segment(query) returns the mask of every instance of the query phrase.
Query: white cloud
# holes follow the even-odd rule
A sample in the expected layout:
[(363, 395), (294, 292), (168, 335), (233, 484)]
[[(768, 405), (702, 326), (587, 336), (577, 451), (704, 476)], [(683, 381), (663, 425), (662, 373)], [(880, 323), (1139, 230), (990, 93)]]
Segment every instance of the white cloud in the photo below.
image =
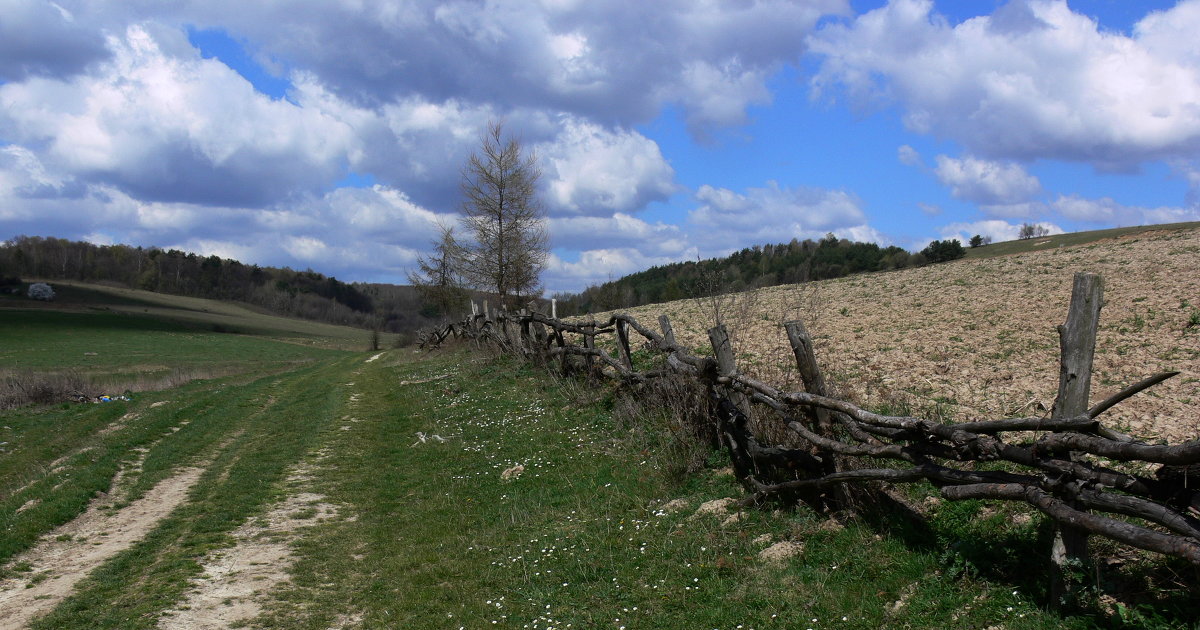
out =
[(954, 140), (982, 158), (1029, 160), (1040, 157), (1086, 162), (1102, 169), (1132, 169), (1142, 162), (1196, 154), (1200, 147), (1200, 59), (1195, 46), (1195, 33), (1200, 31), (1200, 1), (1185, 0), (1170, 10), (1150, 15), (1136, 26), (1132, 37), (1100, 28), (1094, 20), (1074, 12), (1061, 0), (1014, 0), (991, 14), (952, 25), (934, 12), (930, 0), (895, 0), (846, 24), (830, 25), (811, 38), (813, 50), (826, 56), (812, 84), (819, 94), (844, 93), (859, 104), (900, 102), (909, 129)]
[(113, 57), (88, 74), (62, 79), (37, 78), (0, 86), (0, 135), (36, 152), (39, 160), (49, 169), (71, 173), (84, 180), (110, 185), (141, 200), (219, 205), (266, 205), (303, 190), (314, 191), (338, 178), (352, 140), (347, 126), (314, 110), (302, 108), (258, 94), (242, 77), (217, 61), (168, 54), (148, 28), (132, 25), (120, 36), (107, 40)]
[(844, 191), (812, 188), (785, 188), (772, 181), (764, 188), (750, 188), (744, 194), (703, 184), (696, 194), (696, 199), (703, 204), (688, 215), (693, 240), (707, 252), (720, 253), (755, 244), (786, 242), (793, 238), (818, 238), (828, 232), (865, 225), (865, 219), (860, 200), (852, 194)]
[(548, 225), (551, 241), (556, 247), (574, 250), (637, 248), (645, 252), (661, 256), (679, 255), (687, 249), (686, 237), (677, 226), (657, 222), (653, 224), (623, 213), (617, 213), (610, 217), (566, 217), (550, 219)]
[(674, 171), (663, 157), (657, 144), (638, 133), (624, 130), (610, 131), (588, 122), (571, 118), (563, 121), (562, 128), (553, 141), (537, 147), (552, 214), (595, 215), (636, 212), (652, 201), (666, 200), (675, 190)]
[(578, 291), (587, 286), (597, 284), (655, 266), (695, 258), (699, 255), (697, 250), (691, 249), (678, 256), (660, 256), (648, 255), (635, 248), (608, 248), (583, 251), (577, 261), (567, 261), (552, 253), (547, 261), (543, 281), (549, 292), (568, 291)]
[[(973, 222), (957, 222), (946, 225), (939, 229), (940, 239), (957, 239), (965, 246), (973, 235), (989, 237), (995, 242), (1015, 240), (1019, 237), (1022, 224), (1014, 224), (1002, 220), (992, 219)], [(1044, 228), (1049, 235), (1065, 233), (1063, 229), (1057, 225), (1046, 221), (1041, 221), (1032, 223)], [(922, 249), (931, 238), (915, 249)]]
[(924, 167), (923, 159), (918, 151), (909, 145), (903, 145), (898, 148), (897, 155), (899, 161), (904, 165), (918, 167)]
[(1030, 175), (1019, 165), (1012, 163), (1002, 163), (970, 157), (958, 159), (939, 154), (936, 159), (937, 165), (934, 172), (941, 183), (950, 188), (952, 195), (956, 198), (984, 205), (1009, 205), (1027, 202), (1041, 192), (1040, 181), (1034, 176)]
[(1200, 208), (1164, 207), (1149, 208), (1123, 205), (1110, 198), (1089, 199), (1075, 195), (1061, 195), (1049, 206), (1068, 219), (1104, 224), (1123, 225), (1136, 225), (1170, 223), (1200, 220)]
[[(194, 0), (130, 7), (129, 13), (184, 24), (222, 28), (256, 43), (263, 56), (287, 60), (292, 66), (308, 69), (336, 93), (350, 101), (370, 107), (414, 96), (436, 103), (455, 97), (470, 102), (495, 104), (502, 112), (542, 105), (611, 126), (629, 126), (652, 119), (665, 104), (679, 104), (695, 134), (715, 126), (741, 123), (746, 105), (765, 102), (765, 79), (782, 65), (796, 62), (805, 50), (805, 37), (823, 16), (848, 14), (848, 0), (776, 0), (625, 3), (618, 9), (608, 2), (478, 2), (431, 0), (332, 3), (321, 0), (297, 0), (286, 3), (248, 3), (229, 0)], [(112, 20), (109, 12), (87, 14), (101, 24)]]

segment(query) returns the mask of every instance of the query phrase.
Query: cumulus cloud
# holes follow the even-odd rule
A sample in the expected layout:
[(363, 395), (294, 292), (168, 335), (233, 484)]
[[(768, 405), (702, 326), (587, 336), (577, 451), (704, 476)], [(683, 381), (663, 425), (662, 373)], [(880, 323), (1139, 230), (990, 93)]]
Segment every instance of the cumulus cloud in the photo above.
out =
[(108, 57), (109, 53), (102, 35), (97, 30), (77, 21), (73, 13), (57, 4), (40, 0), (6, 0), (0, 4), (4, 16), (0, 21), (0, 80), (21, 81), (33, 76), (66, 77), (82, 72), (88, 65)]
[(655, 266), (690, 259), (694, 260), (700, 254), (694, 247), (677, 256), (663, 256), (649, 255), (637, 248), (617, 248), (584, 250), (577, 260), (570, 261), (552, 253), (548, 258), (543, 280), (548, 291), (577, 291), (587, 286), (597, 284)]
[(263, 206), (303, 191), (314, 191), (337, 179), (352, 141), (347, 126), (328, 116), (256, 93), (250, 84), (226, 66), (214, 60), (200, 59), (198, 54), (182, 58), (166, 53), (149, 29), (132, 25), (119, 37), (108, 38), (113, 57), (99, 66), (95, 72), (66, 79), (37, 78), (0, 86), (0, 135), (28, 147), (43, 147), (37, 158), (53, 169), (68, 172), (90, 182), (110, 185), (140, 200), (210, 205)]
[(687, 247), (686, 237), (678, 226), (658, 222), (650, 223), (636, 217), (621, 213), (617, 213), (610, 217), (567, 217), (550, 219), (548, 225), (551, 240), (557, 247), (576, 250), (628, 248), (637, 247), (646, 252), (661, 255), (680, 255)]
[(1049, 207), (1066, 218), (1073, 220), (1104, 224), (1131, 225), (1170, 223), (1200, 220), (1200, 207), (1161, 207), (1151, 208), (1123, 205), (1107, 197), (1096, 199), (1085, 198), (1077, 195), (1060, 195)]
[(937, 166), (934, 171), (939, 181), (950, 189), (952, 195), (956, 198), (984, 205), (1009, 205), (1027, 202), (1041, 192), (1041, 185), (1036, 177), (1028, 174), (1020, 165), (1012, 163), (1002, 163), (970, 157), (958, 159), (939, 154), (936, 159)]
[(924, 167), (923, 159), (918, 151), (909, 145), (903, 145), (898, 148), (897, 155), (899, 161), (904, 165), (918, 167)]
[(1137, 24), (1131, 36), (1101, 28), (1092, 18), (1073, 12), (1062, 0), (1012, 0), (991, 16), (975, 17), (954, 26), (934, 11), (930, 0), (894, 0), (847, 23), (829, 25), (810, 39), (813, 50), (825, 56), (812, 84), (817, 93), (829, 96), (841, 93), (862, 105), (898, 102), (903, 109), (905, 124), (912, 130), (954, 140), (982, 158), (1027, 160), (1050, 158), (1090, 163), (1100, 169), (1131, 170), (1141, 162), (1195, 155), (1200, 146), (1200, 57), (1195, 46), (1195, 33), (1200, 31), (1200, 1), (1186, 0), (1166, 11), (1153, 13)]
[(562, 128), (553, 141), (537, 147), (552, 214), (583, 215), (608, 215), (638, 211), (651, 202), (664, 200), (675, 191), (674, 170), (663, 157), (657, 144), (638, 133), (625, 130), (610, 131), (592, 123), (572, 118), (564, 121)]
[(689, 222), (692, 226), (693, 240), (707, 251), (717, 253), (768, 242), (785, 242), (793, 238), (816, 238), (828, 233), (866, 225), (866, 220), (859, 198), (845, 191), (800, 187), (794, 188), (782, 187), (772, 180), (763, 188), (749, 188), (744, 194), (703, 184), (695, 195), (702, 205), (689, 214)]
[[(940, 239), (957, 239), (966, 246), (972, 236), (977, 235), (990, 238), (995, 242), (1014, 240), (1018, 239), (1022, 225), (996, 219), (991, 219), (975, 222), (957, 222), (945, 225), (939, 229)], [(1049, 235), (1061, 234), (1065, 231), (1056, 224), (1044, 221), (1032, 223), (1044, 228)], [(921, 245), (917, 250), (925, 246)]]
[(663, 104), (680, 104), (693, 131), (743, 122), (745, 106), (766, 101), (765, 78), (784, 64), (796, 62), (805, 49), (805, 37), (823, 16), (849, 13), (848, 0), (814, 0), (801, 3), (777, 0), (627, 3), (616, 10), (609, 2), (490, 2), (432, 0), (334, 3), (317, 0), (300, 0), (284, 3), (249, 3), (226, 0), (195, 0), (153, 7), (159, 18), (227, 30), (256, 42), (263, 54), (308, 69), (340, 96), (356, 104), (373, 108), (416, 95), (437, 103), (453, 98), (497, 104), (503, 110), (545, 106), (609, 125), (627, 126), (654, 118)]

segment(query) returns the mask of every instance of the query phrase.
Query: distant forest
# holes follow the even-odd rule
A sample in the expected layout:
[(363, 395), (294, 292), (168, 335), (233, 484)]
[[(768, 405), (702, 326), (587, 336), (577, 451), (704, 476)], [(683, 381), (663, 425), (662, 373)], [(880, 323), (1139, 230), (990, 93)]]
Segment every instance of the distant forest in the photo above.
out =
[[(316, 272), (248, 265), (235, 260), (178, 251), (115, 245), (100, 245), (55, 238), (20, 236), (0, 244), (0, 284), (22, 278), (103, 283), (170, 294), (245, 302), (276, 314), (362, 328), (401, 333), (413, 331), (446, 319), (435, 305), (424, 303), (415, 287), (385, 284), (344, 283)], [(808, 240), (746, 248), (727, 257), (658, 266), (589, 288), (577, 294), (557, 293), (559, 316), (569, 316), (770, 286), (836, 278), (859, 273), (899, 269), (961, 258), (965, 252), (958, 240), (936, 241), (920, 253), (912, 254), (899, 247), (853, 242), (830, 235), (819, 241)], [(476, 299), (488, 297), (472, 291)]]
[(356, 327), (394, 332), (412, 331), (436, 322), (441, 315), (424, 305), (413, 287), (382, 284), (345, 283), (310, 270), (301, 271), (244, 264), (239, 261), (178, 251), (115, 245), (98, 245), (55, 238), (20, 236), (0, 244), (0, 283), (25, 278), (105, 283), (169, 294), (245, 302), (276, 314)]
[(727, 257), (658, 266), (589, 288), (578, 294), (557, 294), (560, 315), (573, 315), (631, 307), (727, 292), (735, 292), (764, 287), (836, 278), (859, 273), (900, 269), (961, 258), (966, 252), (957, 240), (935, 241), (920, 253), (912, 254), (897, 246), (881, 247), (877, 244), (855, 242), (829, 235), (819, 241), (793, 239), (790, 243), (746, 248)]

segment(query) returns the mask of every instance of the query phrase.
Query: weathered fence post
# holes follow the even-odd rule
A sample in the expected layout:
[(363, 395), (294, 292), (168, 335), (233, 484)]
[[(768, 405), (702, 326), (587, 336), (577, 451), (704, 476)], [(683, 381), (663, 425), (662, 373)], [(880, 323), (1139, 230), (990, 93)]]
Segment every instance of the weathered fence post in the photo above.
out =
[[(1078, 273), (1074, 276), (1071, 300), (1066, 322), (1058, 327), (1060, 342), (1059, 388), (1052, 412), (1052, 419), (1066, 419), (1087, 413), (1090, 390), (1090, 383), (1100, 312), (1103, 305), (1103, 280), (1099, 275), (1088, 273)], [(1053, 577), (1051, 587), (1051, 601), (1057, 605), (1071, 605), (1080, 586), (1079, 577), (1091, 571), (1086, 531), (1065, 525), (1056, 528), (1051, 553)], [(1073, 452), (1070, 459), (1077, 459)]]
[(569, 359), (570, 355), (565, 350), (566, 345), (563, 331), (556, 326), (553, 329), (554, 339), (558, 348), (560, 351), (561, 369), (564, 376), (571, 374), (571, 364)]
[[(583, 336), (583, 345), (586, 350), (590, 351), (595, 349), (595, 332), (596, 324), (594, 319), (581, 327), (584, 329)], [(594, 362), (594, 357), (590, 354), (585, 354), (585, 368), (589, 377), (593, 376)]]
[(632, 372), (633, 368), (628, 333), (625, 320), (619, 318), (616, 322), (616, 332), (618, 343), (618, 347), (622, 363), (626, 368)]
[(663, 332), (663, 336), (665, 343), (669, 346), (675, 346), (676, 344), (673, 328), (667, 315), (664, 314), (659, 316), (658, 321)]
[(522, 317), (521, 322), (521, 328), (520, 333), (522, 342), (522, 352), (524, 356), (528, 358), (533, 350), (534, 345), (533, 342), (531, 330), (531, 319), (528, 317)]
[(551, 319), (557, 319), (557, 310), (556, 306), (557, 300), (553, 298), (551, 300)]
[[(736, 364), (727, 329), (722, 323), (708, 330), (708, 333), (717, 363), (719, 376), (726, 377), (737, 374)], [(749, 419), (750, 413), (750, 406), (748, 398), (742, 393), (731, 387), (727, 387), (728, 396), (741, 413)]]
[[(800, 320), (791, 320), (784, 324), (805, 391), (822, 396), (828, 396), (829, 392), (823, 375), (816, 361), (813, 343), (811, 336)], [(810, 407), (806, 410), (817, 433), (827, 438), (836, 439), (830, 410)], [(846, 467), (842, 456), (829, 452), (821, 451), (822, 473), (826, 475), (843, 471)], [(839, 509), (851, 509), (850, 490), (843, 484), (839, 484), (833, 490), (834, 499)]]
[[(828, 392), (824, 378), (817, 364), (811, 336), (799, 320), (786, 321), (784, 325), (805, 390), (809, 393), (827, 397)], [(832, 424), (829, 411), (822, 408), (808, 408), (815, 426), (820, 434), (826, 437), (832, 437)]]

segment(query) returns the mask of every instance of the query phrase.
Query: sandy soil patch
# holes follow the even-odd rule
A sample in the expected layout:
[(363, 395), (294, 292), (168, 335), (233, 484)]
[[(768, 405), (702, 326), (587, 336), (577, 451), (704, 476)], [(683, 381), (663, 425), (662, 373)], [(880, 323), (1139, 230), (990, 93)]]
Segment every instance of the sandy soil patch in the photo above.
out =
[(727, 512), (730, 506), (736, 501), (729, 497), (716, 499), (702, 503), (692, 516), (693, 519), (705, 516), (724, 516)]
[(804, 549), (804, 544), (799, 542), (791, 541), (780, 541), (766, 548), (759, 553), (759, 557), (765, 562), (772, 564), (782, 564), (787, 560), (802, 553)]
[(227, 628), (256, 617), (263, 611), (263, 604), (267, 592), (287, 580), (292, 553), (290, 544), (300, 529), (335, 515), (337, 509), (323, 501), (324, 496), (308, 493), (299, 493), (288, 497), (265, 514), (246, 523), (233, 532), (236, 545), (212, 555), (204, 562), (204, 574), (194, 582), (194, 588), (177, 608), (164, 616), (157, 627), (167, 630), (190, 630)]
[(13, 559), (13, 564), (26, 563), (33, 569), (19, 577), (0, 581), (0, 630), (22, 628), (31, 620), (51, 610), (70, 594), (77, 583), (99, 565), (144, 537), (158, 522), (186, 500), (188, 492), (201, 476), (203, 468), (186, 468), (159, 483), (142, 497), (119, 510), (110, 509), (123, 497), (125, 489), (122, 482), (127, 473), (119, 473), (113, 484), (113, 491), (96, 499), (81, 516), (49, 533), (38, 545)]
[[(741, 371), (794, 390), (799, 387), (782, 322), (800, 318), (814, 336), (818, 361), (846, 397), (870, 407), (898, 402), (923, 415), (937, 414), (956, 421), (1042, 414), (1052, 406), (1057, 389), (1058, 340), (1056, 326), (1065, 321), (1074, 272), (1095, 272), (1104, 276), (1105, 292), (1092, 385), (1093, 403), (1158, 371), (1182, 371), (1178, 376), (1117, 406), (1101, 417), (1107, 425), (1146, 438), (1163, 438), (1175, 443), (1200, 437), (1194, 411), (1200, 398), (1200, 327), (1188, 325), (1193, 313), (1200, 312), (1200, 230), (1148, 232), (1091, 244), (982, 260), (960, 261), (917, 269), (762, 289), (750, 301), (725, 306)], [(654, 326), (658, 315), (669, 314), (679, 343), (711, 355), (705, 330), (712, 325), (711, 309), (697, 301), (687, 300), (629, 309), (640, 322)]]
[[(192, 588), (184, 600), (174, 609), (165, 613), (158, 626), (164, 630), (195, 630), (228, 628), (253, 619), (264, 611), (264, 603), (270, 600), (270, 591), (288, 580), (288, 571), (292, 563), (292, 544), (305, 528), (339, 516), (337, 507), (326, 502), (323, 495), (304, 491), (317, 474), (313, 466), (305, 464), (298, 467), (288, 476), (287, 485), (294, 491), (262, 515), (249, 520), (232, 533), (235, 543), (232, 547), (211, 554), (203, 564), (203, 574), (193, 582)], [(355, 617), (342, 617), (334, 627), (344, 627), (357, 622)], [(318, 463), (330, 454), (322, 449), (315, 454)]]

